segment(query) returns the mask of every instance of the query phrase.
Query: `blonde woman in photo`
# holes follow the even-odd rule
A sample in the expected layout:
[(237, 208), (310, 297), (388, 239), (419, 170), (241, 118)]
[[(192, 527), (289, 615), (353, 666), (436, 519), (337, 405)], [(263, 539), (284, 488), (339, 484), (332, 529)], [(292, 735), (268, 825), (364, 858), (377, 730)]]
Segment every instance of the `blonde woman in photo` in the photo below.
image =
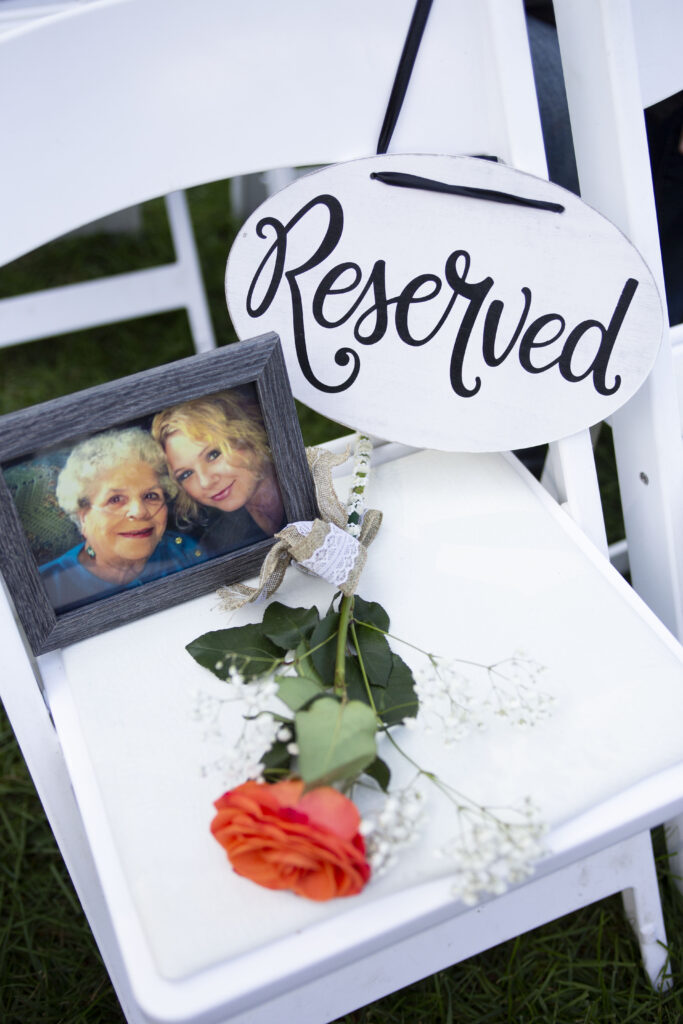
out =
[(202, 546), (212, 555), (228, 552), (270, 537), (285, 525), (283, 501), (277, 481), (270, 448), (258, 406), (235, 389), (189, 401), (162, 411), (153, 419), (152, 434), (164, 450), (170, 473), (179, 490), (175, 505), (178, 525), (205, 527), (201, 537)]

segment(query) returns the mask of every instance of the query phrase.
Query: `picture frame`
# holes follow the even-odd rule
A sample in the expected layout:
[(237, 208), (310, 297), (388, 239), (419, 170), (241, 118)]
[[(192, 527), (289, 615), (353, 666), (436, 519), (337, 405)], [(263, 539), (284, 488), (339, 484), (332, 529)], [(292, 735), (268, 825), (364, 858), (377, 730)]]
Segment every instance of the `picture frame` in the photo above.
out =
[[(76, 607), (60, 606), (45, 586), (51, 571), (36, 553), (38, 541), (26, 531), (26, 514), (20, 515), (14, 478), (47, 458), (45, 453), (69, 451), (83, 441), (153, 422), (154, 415), (183, 403), (233, 392), (256, 398), (272, 459), (269, 472), (279, 486), (285, 522), (313, 520), (319, 512), (278, 335), (269, 333), (84, 390), (0, 417), (0, 570), (34, 654), (38, 655), (87, 638), (119, 625), (257, 574), (268, 551), (276, 543), (272, 536), (254, 540), (247, 537), (243, 546), (221, 553), (206, 554), (201, 525), (195, 528), (197, 564), (187, 564), (130, 587), (86, 598)], [(84, 553), (89, 546), (79, 536), (78, 559), (89, 567)], [(177, 525), (174, 541), (182, 551), (189, 546)], [(149, 538), (154, 531), (145, 524), (136, 536)], [(100, 507), (80, 498), (85, 508), (79, 515)], [(168, 535), (163, 526), (154, 528), (165, 541)], [(29, 499), (41, 509), (46, 497)], [(164, 515), (168, 518), (170, 505), (163, 495)], [(49, 502), (57, 509), (53, 483)], [(221, 507), (208, 510), (220, 519)], [(162, 543), (145, 539), (146, 549), (153, 543)], [(144, 496), (153, 500), (156, 491)]]

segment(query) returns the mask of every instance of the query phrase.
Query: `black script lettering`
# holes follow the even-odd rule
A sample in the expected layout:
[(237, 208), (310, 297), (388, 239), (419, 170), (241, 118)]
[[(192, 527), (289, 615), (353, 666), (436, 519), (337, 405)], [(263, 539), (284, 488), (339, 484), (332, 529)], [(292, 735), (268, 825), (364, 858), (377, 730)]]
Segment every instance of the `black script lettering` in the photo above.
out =
[[(286, 224), (271, 216), (260, 220), (255, 231), (261, 239), (273, 239), (248, 288), (246, 306), (250, 317), (261, 317), (272, 304), (284, 280), (289, 288), (295, 351), (304, 377), (315, 389), (329, 394), (349, 390), (360, 373), (361, 357), (351, 347), (340, 347), (334, 354), (335, 365), (350, 368), (342, 383), (326, 384), (315, 375), (308, 357), (303, 301), (298, 280), (317, 267), (322, 275), (313, 294), (310, 313), (315, 324), (322, 329), (334, 329), (355, 319), (352, 338), (361, 345), (374, 345), (386, 336), (391, 305), (395, 305), (395, 333), (402, 343), (414, 347), (424, 346), (441, 331), (459, 296), (467, 301), (454, 339), (450, 359), (450, 384), (457, 397), (473, 398), (482, 389), (482, 377), (476, 374), (475, 354), (468, 356), (473, 329), (495, 280), (489, 275), (476, 282), (468, 280), (472, 259), (466, 250), (453, 250), (445, 261), (443, 279), (435, 273), (419, 273), (391, 298), (387, 293), (387, 267), (384, 259), (376, 259), (366, 279), (361, 265), (349, 259), (324, 271), (324, 262), (334, 254), (344, 231), (344, 212), (339, 199), (324, 193), (307, 202)], [(531, 321), (532, 291), (527, 285), (521, 288), (523, 306), (509, 340), (498, 338), (506, 304), (500, 299), (492, 298), (483, 317), (481, 348), (482, 367), (500, 367), (517, 345), (521, 370), (536, 375), (557, 366), (563, 379), (573, 384), (592, 376), (594, 389), (602, 396), (613, 395), (621, 385), (621, 375), (614, 373), (612, 383), (607, 383), (608, 367), (616, 341), (638, 285), (638, 280), (627, 278), (607, 327), (597, 319), (586, 319), (573, 328), (563, 342), (558, 341), (568, 325), (560, 313), (544, 313)], [(443, 292), (448, 298), (433, 327), (422, 338), (413, 334), (417, 315), (414, 307), (432, 301)], [(312, 231), (317, 231), (298, 267), (287, 266), (299, 256), (291, 256)], [(294, 230), (307, 218), (318, 226), (299, 233)], [(591, 330), (596, 341), (583, 340)], [(466, 360), (471, 380), (465, 381)], [(360, 313), (366, 299), (371, 304)]]
[[(329, 271), (319, 283), (312, 300), (312, 313), (315, 320), (319, 325), (328, 328), (336, 327), (348, 321), (358, 308), (367, 294), (372, 291), (376, 302), (358, 319), (354, 329), (354, 338), (364, 344), (374, 344), (384, 336), (387, 326), (387, 302), (385, 280), (385, 262), (379, 259), (374, 265), (367, 282), (360, 294), (347, 311), (336, 320), (331, 320), (324, 314), (324, 301), (330, 295), (347, 293), (354, 290), (358, 285), (362, 276), (361, 269), (357, 264), (349, 262), (341, 264)], [(364, 336), (360, 332), (361, 325), (371, 314), (375, 315), (374, 328)], [(335, 287), (336, 282), (346, 271), (351, 271), (353, 277), (350, 283), (343, 286)]]
[(499, 324), (504, 307), (504, 303), (500, 300), (492, 300), (486, 314), (484, 323), (482, 352), (485, 362), (490, 366), (498, 366), (505, 360), (514, 347), (528, 315), (532, 296), (529, 288), (523, 287), (521, 291), (524, 297), (524, 308), (511, 339), (500, 355), (496, 355), (495, 346)]
[[(569, 334), (559, 361), (559, 368), (562, 375), (568, 381), (577, 382), (585, 378), (592, 372), (594, 386), (597, 392), (604, 396), (614, 394), (621, 385), (621, 376), (615, 373), (613, 385), (608, 386), (606, 382), (607, 367), (617, 336), (639, 283), (630, 277), (625, 284), (609, 324), (606, 328), (603, 324), (596, 320), (586, 320), (577, 325)], [(580, 340), (587, 331), (595, 327), (603, 336), (594, 360), (584, 373), (576, 374), (572, 371), (571, 361)]]
[[(361, 343), (366, 345), (373, 344), (380, 340), (386, 332), (388, 321), (388, 307), (391, 301), (386, 298), (385, 261), (379, 259), (374, 265), (367, 285), (360, 297), (360, 302), (372, 285), (376, 302), (366, 310), (356, 323), (354, 330), (354, 338)], [(366, 318), (373, 316), (375, 316), (374, 327), (369, 333), (365, 334), (360, 333)]]
[[(557, 314), (546, 314), (537, 318), (526, 330), (520, 343), (519, 357), (522, 367), (529, 373), (540, 373), (559, 363), (562, 353), (554, 359), (542, 366), (536, 366), (531, 361), (531, 354), (534, 349), (543, 348), (554, 343), (562, 333), (565, 327), (565, 321), (563, 317)], [(556, 322), (559, 326), (556, 331), (549, 337), (541, 341), (535, 340), (543, 328)]]
[[(449, 302), (448, 309), (435, 328), (422, 339), (415, 338), (411, 335), (408, 324), (408, 315), (411, 304), (428, 301), (438, 295), (442, 286), (441, 279), (434, 275), (426, 273), (418, 276), (409, 282), (404, 288), (396, 300), (395, 324), (398, 335), (404, 343), (414, 346), (421, 346), (432, 339), (445, 319), (445, 317), (455, 301), (454, 295)], [(431, 290), (426, 294), (418, 295), (419, 290), (424, 286), (432, 284)]]
[[(314, 374), (307, 355), (303, 307), (297, 277), (322, 263), (335, 249), (342, 234), (344, 219), (341, 203), (333, 195), (319, 195), (304, 205), (286, 225), (271, 217), (262, 219), (257, 226), (257, 235), (264, 238), (267, 227), (275, 231), (275, 241), (259, 266), (248, 290), (247, 299), (247, 311), (251, 317), (261, 316), (271, 304), (282, 280), (283, 272), (289, 286), (291, 296), (293, 332), (297, 357), (303, 374), (307, 381), (318, 390), (328, 393), (336, 393), (347, 389), (354, 383), (360, 369), (360, 358), (351, 348), (341, 348), (335, 353), (334, 360), (337, 365), (346, 366), (352, 361), (352, 369), (346, 380), (337, 385), (324, 384)], [(315, 252), (295, 269), (285, 271), (287, 235), (311, 210), (321, 205), (328, 210), (329, 222), (323, 238)], [(272, 260), (273, 264), (272, 278), (266, 289), (264, 298), (258, 306), (253, 305), (253, 296), (261, 274)]]
[[(248, 289), (246, 303), (247, 312), (253, 318), (261, 316), (270, 306), (280, 285), (284, 268), (286, 249), (286, 229), (279, 220), (270, 217), (260, 220), (255, 231), (259, 238), (266, 238), (266, 228), (272, 228), (275, 233), (275, 240), (261, 262)], [(271, 279), (260, 304), (254, 306), (254, 293), (261, 277), (272, 257), (275, 259)]]
[[(463, 365), (468, 343), (474, 323), (484, 301), (493, 284), (493, 278), (488, 277), (477, 283), (472, 284), (465, 282), (470, 264), (470, 255), (464, 250), (459, 250), (450, 254), (446, 261), (445, 272), (446, 281), (453, 290), (454, 297), (461, 295), (470, 301), (459, 327), (451, 357), (450, 378), (452, 389), (461, 397), (470, 397), (476, 394), (481, 386), (481, 377), (475, 377), (473, 388), (466, 388), (462, 377)], [(458, 274), (457, 264), (461, 256), (464, 262), (464, 273)]]
[[(330, 320), (324, 313), (324, 300), (330, 295), (349, 293), (356, 288), (361, 279), (362, 274), (359, 266), (355, 263), (347, 262), (338, 265), (324, 275), (313, 297), (312, 304), (312, 311), (314, 318), (321, 326), (329, 328), (338, 326), (346, 322), (356, 309), (359, 299), (355, 302), (345, 314), (335, 320)], [(352, 277), (350, 283), (338, 287), (334, 287), (337, 281), (350, 270)]]

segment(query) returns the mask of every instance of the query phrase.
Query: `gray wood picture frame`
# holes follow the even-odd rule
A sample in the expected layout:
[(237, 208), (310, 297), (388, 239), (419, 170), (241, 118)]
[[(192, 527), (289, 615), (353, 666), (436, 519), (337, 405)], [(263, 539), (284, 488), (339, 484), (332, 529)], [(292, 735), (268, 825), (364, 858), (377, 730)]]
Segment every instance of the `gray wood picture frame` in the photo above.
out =
[[(184, 401), (251, 384), (255, 385), (288, 522), (314, 519), (319, 512), (278, 335), (270, 333), (117, 380), (0, 417), (0, 466), (55, 446), (120, 426)], [(269, 538), (110, 597), (100, 597), (83, 607), (61, 613), (55, 611), (47, 597), (36, 562), (3, 473), (0, 473), (0, 570), (34, 654), (42, 654), (211, 591), (219, 585), (244, 579), (256, 574), (275, 539)]]

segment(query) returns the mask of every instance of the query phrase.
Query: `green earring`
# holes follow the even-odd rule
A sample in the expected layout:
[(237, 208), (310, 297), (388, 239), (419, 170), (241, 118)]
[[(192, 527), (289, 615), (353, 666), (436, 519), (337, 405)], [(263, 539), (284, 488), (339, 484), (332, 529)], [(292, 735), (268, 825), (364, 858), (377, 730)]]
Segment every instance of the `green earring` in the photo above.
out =
[(96, 556), (95, 550), (93, 549), (91, 545), (88, 544), (85, 549), (86, 553), (89, 557), (90, 558), (94, 560)]

